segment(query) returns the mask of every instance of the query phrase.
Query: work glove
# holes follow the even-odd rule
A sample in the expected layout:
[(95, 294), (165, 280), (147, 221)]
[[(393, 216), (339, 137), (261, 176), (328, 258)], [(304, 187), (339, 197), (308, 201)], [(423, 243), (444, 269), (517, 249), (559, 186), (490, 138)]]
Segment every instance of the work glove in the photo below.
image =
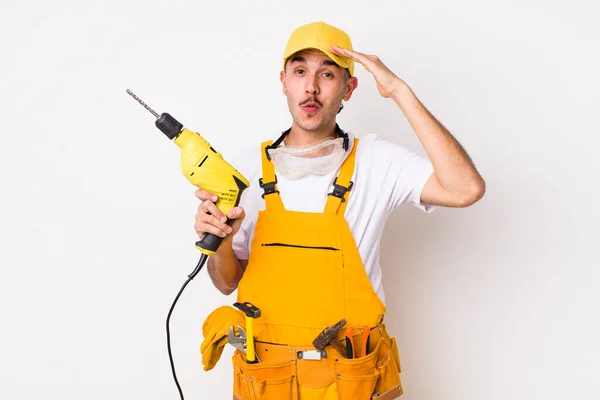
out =
[(245, 315), (238, 309), (228, 306), (221, 306), (213, 311), (207, 318), (203, 325), (203, 333), (204, 339), (201, 345), (202, 362), (204, 366), (204, 370), (208, 371), (212, 369), (220, 358), (222, 354), (224, 347), (228, 342), (228, 332), (232, 326), (237, 334), (237, 325), (244, 326), (245, 322)]

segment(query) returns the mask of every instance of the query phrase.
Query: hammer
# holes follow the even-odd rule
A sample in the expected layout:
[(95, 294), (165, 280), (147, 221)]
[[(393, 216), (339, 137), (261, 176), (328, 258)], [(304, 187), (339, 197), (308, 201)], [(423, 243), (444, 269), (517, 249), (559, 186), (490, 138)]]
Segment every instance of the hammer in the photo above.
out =
[(240, 310), (245, 313), (246, 327), (246, 359), (248, 363), (255, 363), (260, 361), (256, 357), (255, 351), (254, 340), (254, 329), (253, 320), (261, 316), (261, 310), (252, 304), (248, 302), (241, 303), (237, 302), (232, 305)]
[(338, 332), (344, 327), (346, 323), (346, 319), (341, 319), (339, 322), (332, 326), (326, 327), (317, 337), (312, 343), (315, 348), (320, 351), (324, 350), (326, 346), (330, 344), (342, 357), (346, 358), (346, 350), (335, 338)]

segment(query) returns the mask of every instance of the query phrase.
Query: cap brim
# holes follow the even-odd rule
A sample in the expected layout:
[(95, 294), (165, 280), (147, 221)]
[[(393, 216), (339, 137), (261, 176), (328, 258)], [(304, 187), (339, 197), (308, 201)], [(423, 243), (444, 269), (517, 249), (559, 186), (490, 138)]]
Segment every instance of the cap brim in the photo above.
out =
[(295, 54), (301, 51), (306, 50), (317, 50), (322, 52), (328, 56), (333, 61), (342, 68), (350, 69), (350, 67), (346, 61), (342, 58), (333, 53), (328, 49), (323, 49), (309, 46), (297, 49), (284, 57), (283, 64), (284, 62), (284, 68), (285, 70), (285, 65), (288, 59)]

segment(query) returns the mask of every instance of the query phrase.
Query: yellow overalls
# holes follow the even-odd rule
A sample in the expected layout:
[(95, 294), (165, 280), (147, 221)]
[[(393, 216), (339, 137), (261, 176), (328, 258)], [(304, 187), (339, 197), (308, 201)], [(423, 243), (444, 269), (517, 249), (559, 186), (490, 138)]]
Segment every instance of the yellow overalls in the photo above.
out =
[[(285, 209), (277, 189), (274, 167), (266, 155), (265, 149), (272, 141), (262, 143), (262, 185), (267, 209), (259, 213), (247, 268), (239, 284), (237, 302), (251, 302), (261, 310), (262, 316), (254, 320), (255, 349), (260, 363), (246, 363), (244, 352), (236, 350), (233, 357), (234, 375), (234, 399), (253, 400), (263, 399), (342, 400), (392, 399), (401, 396), (400, 363), (395, 339), (389, 337), (382, 322), (385, 308), (373, 288), (367, 276), (351, 232), (344, 217), (353, 172), (358, 139), (355, 139), (353, 149), (343, 164), (336, 182), (336, 190), (329, 196), (323, 213), (289, 211)], [(325, 328), (334, 325), (343, 318), (348, 322), (335, 338), (343, 345), (349, 328), (356, 328), (349, 332), (353, 339), (354, 358), (346, 358), (329, 345), (323, 357), (308, 357), (317, 353), (311, 343)], [(361, 353), (362, 344), (362, 327), (370, 328), (369, 348), (366, 355)]]

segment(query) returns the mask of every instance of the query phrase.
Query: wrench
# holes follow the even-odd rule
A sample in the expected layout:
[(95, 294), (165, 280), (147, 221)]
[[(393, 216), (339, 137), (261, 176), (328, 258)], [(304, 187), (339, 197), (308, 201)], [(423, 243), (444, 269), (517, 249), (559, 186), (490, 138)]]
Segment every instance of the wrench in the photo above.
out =
[[(246, 345), (247, 339), (245, 330), (241, 326), (237, 325), (238, 335), (235, 334), (234, 327), (231, 327), (228, 333), (228, 342), (237, 349), (241, 351), (242, 353), (246, 354)], [(260, 362), (257, 355), (257, 362)]]

